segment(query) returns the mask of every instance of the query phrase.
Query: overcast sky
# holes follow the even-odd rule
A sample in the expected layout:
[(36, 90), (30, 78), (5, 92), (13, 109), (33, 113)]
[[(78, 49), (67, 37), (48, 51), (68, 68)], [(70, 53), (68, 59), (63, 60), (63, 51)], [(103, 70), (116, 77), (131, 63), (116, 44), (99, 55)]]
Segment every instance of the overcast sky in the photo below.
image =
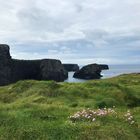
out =
[(6, 43), (10, 45), (11, 49), (11, 54), (13, 58), (26, 59), (49, 58), (56, 58), (62, 60), (62, 62), (83, 64), (92, 63), (122, 64), (126, 63), (127, 64), (140, 63), (140, 0), (8, 0), (0, 0), (0, 43)]

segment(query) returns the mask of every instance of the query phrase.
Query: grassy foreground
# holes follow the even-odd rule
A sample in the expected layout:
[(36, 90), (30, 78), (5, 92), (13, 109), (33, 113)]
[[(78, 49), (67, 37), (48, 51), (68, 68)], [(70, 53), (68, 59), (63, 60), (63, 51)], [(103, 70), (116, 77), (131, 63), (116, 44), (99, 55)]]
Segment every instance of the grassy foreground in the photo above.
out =
[[(0, 87), (0, 140), (139, 140), (140, 138), (140, 74), (130, 74), (126, 75), (122, 75), (114, 78), (101, 80), (96, 80), (83, 83), (57, 83), (53, 81), (32, 81), (34, 80), (26, 81), (20, 81), (14, 84), (8, 85), (10, 86)], [(97, 110), (99, 108), (112, 108), (114, 105), (115, 115), (102, 116), (98, 118), (94, 121), (90, 121), (82, 119), (74, 122), (69, 119), (69, 116), (74, 115), (78, 111), (89, 108), (93, 110)], [(126, 114), (128, 110), (129, 110), (133, 117), (133, 125), (128, 121), (124, 115)]]

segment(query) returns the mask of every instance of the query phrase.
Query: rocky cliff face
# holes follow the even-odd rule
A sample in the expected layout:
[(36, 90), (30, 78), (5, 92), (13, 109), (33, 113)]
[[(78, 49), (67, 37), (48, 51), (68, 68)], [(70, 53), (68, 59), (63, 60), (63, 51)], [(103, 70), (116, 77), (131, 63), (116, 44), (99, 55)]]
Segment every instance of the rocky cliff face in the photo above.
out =
[(108, 70), (109, 68), (109, 66), (105, 64), (100, 64), (100, 69), (103, 70)]
[(0, 47), (0, 85), (10, 84), (9, 83), (9, 82), (11, 78), (11, 57), (9, 51), (9, 46), (7, 45), (1, 44)]
[(68, 72), (66, 71), (61, 63), (61, 61), (57, 60), (44, 59), (44, 61), (43, 59), (40, 65), (41, 73), (40, 71), (41, 79), (44, 80), (52, 80), (59, 81), (63, 81), (68, 78)]
[(87, 65), (81, 68), (79, 71), (75, 72), (73, 77), (75, 78), (84, 79), (100, 79), (102, 77), (100, 73), (102, 72), (100, 71), (106, 68), (106, 66), (105, 68), (102, 64), (102, 66), (97, 64), (89, 64), (91, 65)]
[(0, 85), (6, 85), (15, 82), (19, 80), (29, 79), (42, 80), (48, 80), (63, 81), (68, 78), (68, 73), (64, 68), (60, 61), (58, 60), (49, 59), (39, 60), (19, 60), (11, 59), (11, 58), (8, 45), (1, 44), (0, 47)]
[(73, 71), (78, 71), (79, 69), (79, 68), (78, 64), (63, 64), (64, 67), (68, 72)]
[(15, 82), (19, 80), (29, 79), (40, 80), (41, 80), (40, 75), (40, 65), (42, 60), (20, 60), (12, 59), (11, 72), (11, 82)]
[(7, 61), (7, 60), (11, 59), (11, 57), (9, 51), (9, 46), (5, 44), (0, 44), (0, 61), (3, 60)]

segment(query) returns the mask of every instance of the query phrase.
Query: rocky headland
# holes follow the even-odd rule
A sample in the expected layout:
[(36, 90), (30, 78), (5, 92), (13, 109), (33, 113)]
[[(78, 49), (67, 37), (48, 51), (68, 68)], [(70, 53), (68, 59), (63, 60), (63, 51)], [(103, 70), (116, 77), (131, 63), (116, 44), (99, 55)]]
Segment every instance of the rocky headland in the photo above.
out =
[(68, 77), (68, 72), (74, 71), (75, 72), (73, 76), (74, 78), (85, 79), (99, 79), (102, 77), (101, 72), (102, 70), (106, 70), (109, 69), (108, 65), (101, 64), (103, 65), (95, 64), (90, 64), (85, 66), (80, 69), (79, 68), (78, 64), (62, 64), (60, 60), (52, 59), (31, 60), (23, 60), (13, 59), (10, 55), (10, 48), (8, 45), (4, 44), (0, 44), (0, 86), (5, 85), (16, 82), (20, 80), (32, 79), (35, 80), (53, 80), (59, 82), (66, 80)]
[(68, 73), (64, 68), (60, 60), (52, 59), (33, 60), (19, 60), (13, 59), (11, 58), (9, 50), (10, 50), (9, 46), (4, 44), (1, 44), (0, 47), (0, 85), (5, 85), (16, 82), (16, 81), (21, 80), (29, 79), (40, 80), (52, 80), (59, 81), (57, 82), (63, 81), (68, 78)]

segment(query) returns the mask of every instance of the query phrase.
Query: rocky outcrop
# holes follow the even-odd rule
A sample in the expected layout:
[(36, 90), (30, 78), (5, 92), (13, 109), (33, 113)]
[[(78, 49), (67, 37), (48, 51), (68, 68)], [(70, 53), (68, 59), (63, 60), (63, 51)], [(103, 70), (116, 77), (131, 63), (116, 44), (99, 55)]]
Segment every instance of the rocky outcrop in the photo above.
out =
[(0, 61), (4, 60), (8, 61), (7, 60), (11, 59), (11, 57), (9, 51), (9, 46), (5, 44), (0, 44)]
[(41, 73), (41, 79), (44, 80), (49, 80), (47, 79), (52, 80), (59, 81), (63, 81), (68, 78), (68, 73), (64, 68), (60, 61), (58, 60), (54, 60), (46, 59), (42, 61), (40, 67), (41, 71), (40, 75)]
[(68, 78), (68, 72), (66, 71), (61, 63), (61, 61), (53, 59), (34, 60), (20, 60), (12, 59), (9, 52), (9, 47), (8, 45), (0, 44), (0, 85), (6, 85), (15, 82), (19, 80), (29, 79), (40, 80), (48, 80), (63, 81)]
[(63, 64), (64, 67), (68, 72), (73, 71), (78, 71), (79, 69), (79, 68), (78, 64)]
[(17, 81), (20, 80), (28, 79), (41, 80), (40, 75), (40, 65), (42, 60), (20, 60), (12, 59), (11, 70), (11, 81), (12, 83)]
[(103, 70), (108, 70), (109, 68), (109, 66), (105, 64), (100, 64), (100, 69)]
[(11, 78), (11, 66), (10, 68), (11, 64), (11, 57), (9, 53), (9, 46), (7, 45), (2, 44), (1, 46), (0, 44), (0, 85), (4, 85), (9, 83), (9, 81)]
[(99, 66), (101, 65), (95, 64), (89, 64), (89, 65), (82, 67), (79, 71), (75, 72), (73, 76), (74, 78), (85, 79), (99, 79), (103, 76), (99, 73), (101, 73), (101, 71), (104, 67)]

